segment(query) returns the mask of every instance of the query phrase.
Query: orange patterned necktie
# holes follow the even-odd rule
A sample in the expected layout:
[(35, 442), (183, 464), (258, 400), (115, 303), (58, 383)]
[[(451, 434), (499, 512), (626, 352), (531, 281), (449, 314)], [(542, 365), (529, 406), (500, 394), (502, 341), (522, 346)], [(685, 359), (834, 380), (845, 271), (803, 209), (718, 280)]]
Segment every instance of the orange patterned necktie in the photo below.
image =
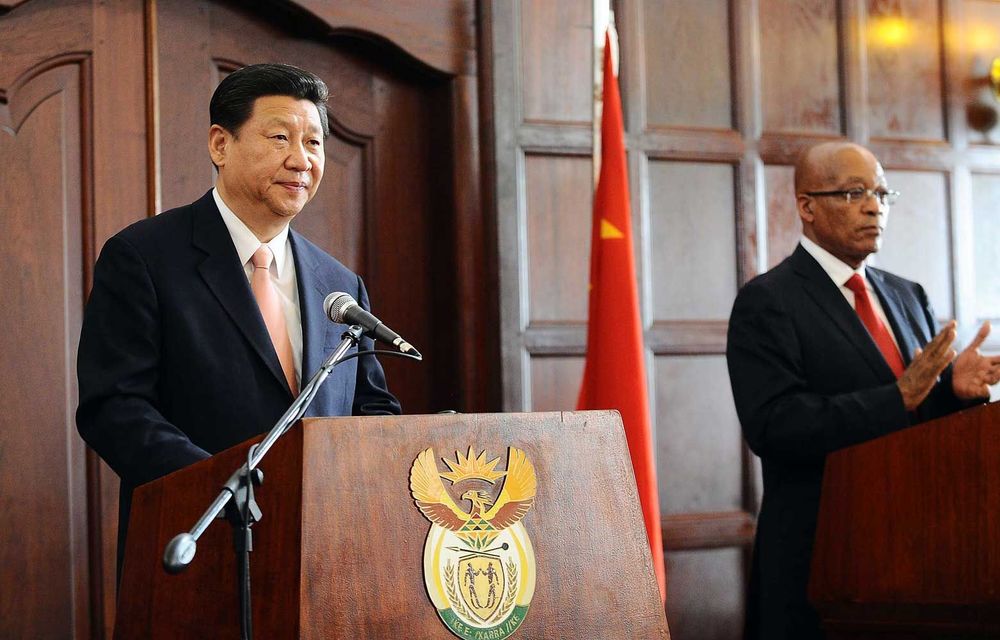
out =
[(885, 359), (897, 378), (901, 376), (905, 367), (900, 353), (888, 329), (881, 321), (875, 311), (867, 291), (864, 281), (860, 275), (855, 273), (844, 285), (855, 294), (855, 309), (868, 331), (871, 335)]
[(270, 266), (273, 260), (273, 255), (269, 247), (263, 244), (254, 252), (251, 261), (254, 269), (251, 280), (251, 288), (256, 299), (293, 397), (298, 395), (298, 389), (292, 349), (286, 326), (286, 322), (277, 291), (270, 276)]

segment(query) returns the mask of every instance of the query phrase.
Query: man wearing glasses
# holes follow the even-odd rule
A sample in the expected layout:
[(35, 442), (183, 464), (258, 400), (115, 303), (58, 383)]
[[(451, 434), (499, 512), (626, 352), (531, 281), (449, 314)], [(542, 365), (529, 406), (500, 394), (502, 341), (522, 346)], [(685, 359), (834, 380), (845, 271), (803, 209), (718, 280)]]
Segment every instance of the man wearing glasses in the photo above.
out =
[(954, 320), (939, 330), (922, 286), (864, 264), (867, 257), (879, 250), (890, 207), (901, 194), (888, 188), (883, 169), (872, 153), (857, 144), (830, 141), (807, 149), (795, 167), (796, 204), (804, 234), (795, 252), (772, 270), (748, 282), (738, 293), (729, 322), (727, 360), (735, 403), (747, 444), (762, 460), (764, 492), (758, 523), (747, 605), (746, 639), (823, 638), (817, 616), (805, 597), (826, 454), (988, 400), (990, 385), (1000, 381), (1000, 357), (983, 357), (977, 350), (991, 329), (985, 322), (970, 345), (959, 355), (951, 348), (957, 334)]

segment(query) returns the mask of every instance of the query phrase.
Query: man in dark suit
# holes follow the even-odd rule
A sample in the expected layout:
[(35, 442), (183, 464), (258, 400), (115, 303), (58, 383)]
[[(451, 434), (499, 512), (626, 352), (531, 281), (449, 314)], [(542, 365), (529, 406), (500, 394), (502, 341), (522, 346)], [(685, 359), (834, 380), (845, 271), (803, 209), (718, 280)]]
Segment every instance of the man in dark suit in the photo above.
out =
[(806, 594), (824, 463), (826, 454), (986, 400), (989, 386), (1000, 380), (1000, 357), (985, 358), (977, 351), (990, 329), (985, 323), (969, 347), (956, 357), (954, 320), (939, 331), (922, 286), (864, 264), (867, 257), (879, 250), (889, 208), (899, 194), (888, 189), (882, 167), (868, 149), (846, 142), (819, 144), (805, 152), (794, 170), (797, 210), (803, 225), (803, 238), (793, 254), (769, 272), (750, 281), (739, 292), (730, 318), (727, 357), (734, 398), (746, 442), (762, 461), (764, 485), (747, 604), (746, 639), (796, 639), (823, 638), (815, 611), (808, 605)]
[[(327, 321), (321, 303), (331, 291), (347, 292), (368, 309), (368, 297), (361, 278), (287, 226), (318, 189), (324, 169), (324, 140), (330, 131), (326, 112), (327, 86), (315, 75), (287, 65), (253, 65), (234, 72), (221, 82), (212, 99), (208, 147), (218, 174), (216, 187), (194, 203), (133, 224), (106, 242), (96, 266), (94, 286), (85, 312), (78, 359), (80, 402), (76, 420), (81, 434), (121, 478), (119, 561), (133, 487), (184, 467), (268, 430), (289, 407), (300, 387), (339, 343), (345, 327)], [(381, 365), (371, 356), (350, 360), (335, 368), (308, 411), (308, 415), (399, 414), (399, 403), (387, 389)], [(372, 341), (364, 338), (361, 349), (372, 349)]]

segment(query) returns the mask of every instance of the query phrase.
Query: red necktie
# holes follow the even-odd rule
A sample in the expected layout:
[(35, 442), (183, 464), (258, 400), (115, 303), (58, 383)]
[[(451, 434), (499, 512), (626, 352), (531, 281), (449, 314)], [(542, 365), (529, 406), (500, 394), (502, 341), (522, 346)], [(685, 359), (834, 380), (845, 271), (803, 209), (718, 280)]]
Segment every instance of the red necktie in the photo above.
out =
[(899, 351), (889, 331), (876, 314), (863, 279), (859, 274), (855, 273), (844, 285), (853, 292), (855, 297), (855, 309), (863, 323), (874, 340), (888, 364), (897, 378), (901, 376), (905, 367)]

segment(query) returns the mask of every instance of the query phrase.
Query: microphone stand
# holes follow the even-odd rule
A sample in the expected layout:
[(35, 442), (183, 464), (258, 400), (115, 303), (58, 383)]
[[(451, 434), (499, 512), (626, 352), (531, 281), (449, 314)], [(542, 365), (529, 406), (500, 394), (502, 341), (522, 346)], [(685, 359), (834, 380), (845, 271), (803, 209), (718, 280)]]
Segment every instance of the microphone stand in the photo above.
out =
[(348, 328), (342, 336), (342, 342), (323, 363), (306, 386), (261, 442), (249, 449), (246, 462), (229, 477), (220, 493), (188, 532), (178, 534), (165, 547), (163, 565), (166, 571), (172, 574), (180, 573), (189, 565), (195, 556), (198, 539), (215, 518), (224, 517), (223, 510), (233, 500), (229, 519), (233, 527), (233, 540), (237, 557), (241, 612), (241, 639), (248, 640), (252, 639), (252, 612), (250, 604), (250, 553), (252, 549), (252, 525), (261, 519), (262, 513), (254, 498), (254, 485), (259, 486), (263, 480), (263, 472), (257, 467), (275, 442), (300, 419), (314, 399), (319, 388), (337, 364), (341, 361), (352, 346), (357, 346), (363, 331), (362, 327), (355, 325)]

